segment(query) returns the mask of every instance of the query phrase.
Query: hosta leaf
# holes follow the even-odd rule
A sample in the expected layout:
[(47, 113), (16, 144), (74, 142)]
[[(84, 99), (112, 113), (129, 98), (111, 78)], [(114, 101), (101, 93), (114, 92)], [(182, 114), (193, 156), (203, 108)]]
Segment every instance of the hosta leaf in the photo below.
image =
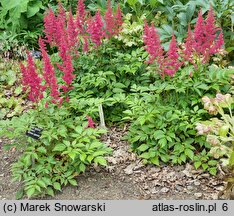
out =
[(94, 156), (93, 155), (89, 155), (87, 158), (87, 160), (90, 164), (94, 158)]
[(31, 5), (30, 3), (28, 6), (27, 13), (27, 18), (29, 18), (33, 16), (39, 11), (42, 6), (42, 2), (40, 1), (33, 1)]

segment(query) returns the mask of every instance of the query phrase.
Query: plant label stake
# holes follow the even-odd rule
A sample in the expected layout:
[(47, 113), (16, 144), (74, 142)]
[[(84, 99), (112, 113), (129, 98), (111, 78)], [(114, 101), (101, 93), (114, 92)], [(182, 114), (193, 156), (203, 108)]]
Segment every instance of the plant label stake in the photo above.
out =
[(102, 104), (99, 105), (99, 109), (100, 123), (100, 127), (106, 129), (104, 115), (103, 111)]
[(33, 128), (29, 131), (26, 131), (26, 135), (34, 139), (38, 140), (40, 138), (41, 134), (41, 133), (43, 130), (44, 129), (40, 128), (35, 127)]

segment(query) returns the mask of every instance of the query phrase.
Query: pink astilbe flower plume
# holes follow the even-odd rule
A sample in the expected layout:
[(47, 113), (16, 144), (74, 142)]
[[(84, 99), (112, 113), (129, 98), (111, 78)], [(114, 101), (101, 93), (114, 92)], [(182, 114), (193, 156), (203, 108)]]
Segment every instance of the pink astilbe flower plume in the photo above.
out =
[(205, 21), (205, 26), (204, 26), (206, 34), (209, 37), (207, 38), (206, 39), (206, 43), (209, 43), (206, 46), (206, 48), (208, 48), (213, 45), (214, 40), (215, 42), (216, 34), (216, 30), (214, 14), (213, 9), (211, 6), (210, 9), (208, 13), (207, 18)]
[[(211, 6), (206, 19), (206, 20), (203, 19), (202, 14), (202, 10), (199, 11), (197, 22), (193, 33), (191, 32), (190, 25), (188, 29), (188, 34), (184, 44), (185, 49), (181, 50), (182, 54), (181, 57), (185, 60), (193, 64), (195, 68), (197, 68), (196, 62), (197, 64), (199, 62), (204, 64), (209, 62), (211, 56), (219, 52), (219, 51), (222, 47), (224, 44), (222, 31), (221, 29), (216, 27), (215, 24), (215, 19), (214, 12), (212, 7)], [(221, 32), (218, 34), (219, 30)]]
[(107, 7), (107, 11), (105, 13), (105, 17), (104, 17), (106, 25), (106, 36), (108, 39), (115, 34), (115, 17), (114, 17), (111, 5), (111, 1), (109, 0), (108, 0)]
[(115, 16), (115, 34), (118, 34), (120, 32), (122, 24), (123, 24), (122, 14), (120, 6), (120, 4), (118, 4), (117, 10)]
[(101, 41), (105, 34), (103, 29), (104, 25), (102, 18), (100, 14), (100, 11), (98, 11), (93, 18), (88, 21), (88, 26), (87, 31), (90, 35), (90, 37), (92, 41), (95, 45), (95, 48), (101, 45), (102, 42)]
[(194, 51), (195, 51), (194, 44), (194, 39), (193, 32), (191, 30), (190, 24), (188, 25), (188, 29), (187, 38), (185, 40), (184, 47), (185, 48), (181, 50), (181, 55), (183, 59), (193, 64), (196, 69), (197, 67), (197, 66), (194, 61), (193, 59)]
[(202, 45), (206, 39), (204, 33), (205, 32), (204, 25), (204, 21), (202, 15), (202, 9), (200, 9), (194, 31), (194, 41), (195, 39), (194, 46), (195, 50), (200, 53), (203, 51), (202, 46)]
[(57, 17), (59, 22), (60, 22), (62, 26), (65, 26), (66, 24), (66, 12), (61, 2), (59, 0), (59, 10), (58, 17)]
[(162, 62), (163, 58), (163, 49), (161, 45), (160, 38), (160, 36), (158, 35), (156, 30), (152, 22), (151, 26), (150, 27), (146, 21), (145, 20), (144, 31), (143, 40), (145, 45), (145, 49), (149, 54), (149, 59), (146, 63), (152, 64), (155, 59), (156, 59), (159, 64)]
[(85, 20), (87, 13), (85, 10), (84, 0), (83, 2), (83, 0), (79, 0), (77, 3), (76, 21), (76, 24), (78, 28), (80, 34), (84, 34), (85, 32), (84, 26), (85, 22)]
[(20, 67), (22, 74), (22, 85), (24, 86), (23, 90), (29, 90), (29, 96), (28, 94), (29, 99), (33, 102), (37, 102), (43, 98), (43, 91), (46, 89), (41, 85), (42, 80), (39, 76), (36, 70), (36, 66), (34, 62), (32, 57), (28, 51), (27, 52), (27, 53), (28, 60), (26, 68), (22, 63), (20, 63)]
[(70, 49), (77, 50), (77, 49), (79, 45), (79, 41), (77, 37), (78, 37), (78, 32), (76, 28), (74, 20), (71, 9), (70, 8), (69, 15), (67, 25), (67, 33), (68, 41), (68, 45)]
[(56, 33), (57, 29), (56, 30), (57, 22), (56, 17), (52, 9), (50, 8), (46, 14), (44, 18), (44, 32), (46, 36), (46, 40), (48, 43), (52, 43), (55, 39), (55, 35), (58, 33)]
[(220, 28), (220, 32), (218, 38), (214, 47), (213, 53), (217, 53), (219, 49), (221, 49), (224, 44), (223, 33), (221, 29)]
[(178, 70), (181, 65), (181, 62), (179, 61), (179, 57), (177, 45), (174, 34), (173, 32), (172, 38), (170, 43), (168, 53), (167, 51), (166, 57), (164, 63), (164, 73), (170, 76), (173, 76), (177, 70)]
[(50, 95), (54, 98), (53, 102), (54, 102), (60, 99), (60, 97), (59, 99), (60, 93), (58, 89), (59, 85), (58, 87), (55, 71), (55, 70), (53, 66), (50, 61), (50, 59), (46, 51), (44, 42), (42, 38), (39, 38), (39, 43), (40, 49), (42, 53), (43, 68), (44, 74), (43, 72), (43, 76), (46, 82), (45, 87), (49, 87), (50, 89)]

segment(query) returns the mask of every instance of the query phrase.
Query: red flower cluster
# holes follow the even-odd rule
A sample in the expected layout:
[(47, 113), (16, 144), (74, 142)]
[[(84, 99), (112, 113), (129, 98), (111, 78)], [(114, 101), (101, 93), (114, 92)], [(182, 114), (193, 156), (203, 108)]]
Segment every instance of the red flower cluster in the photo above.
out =
[(86, 116), (86, 117), (88, 121), (88, 122), (87, 128), (91, 128), (89, 127), (94, 128), (95, 128), (95, 123), (94, 123), (92, 118), (90, 116)]
[(22, 74), (22, 85), (24, 86), (23, 90), (29, 90), (29, 96), (28, 94), (29, 99), (33, 102), (37, 102), (43, 98), (43, 92), (45, 88), (41, 85), (41, 83), (42, 79), (37, 74), (35, 62), (34, 62), (32, 57), (29, 52), (27, 52), (27, 56), (28, 60), (26, 68), (21, 62), (20, 65), (20, 66)]
[(54, 67), (53, 66), (50, 61), (50, 59), (46, 51), (45, 45), (43, 39), (42, 40), (40, 37), (39, 42), (40, 49), (42, 53), (43, 69), (43, 76), (46, 82), (45, 87), (49, 87), (50, 89), (50, 94), (52, 98), (53, 96), (53, 101), (51, 102), (57, 103), (60, 99), (60, 93), (58, 89), (59, 87), (57, 83), (57, 81)]
[[(210, 56), (216, 54), (223, 45), (224, 44), (222, 31), (221, 29), (216, 27), (215, 25), (215, 21), (213, 9), (211, 6), (206, 19), (206, 20), (203, 19), (202, 14), (202, 10), (200, 10), (193, 34), (188, 35), (187, 39), (191, 41), (192, 49), (187, 50), (187, 55), (191, 56), (195, 53), (202, 59), (202, 63), (206, 63), (210, 61)], [(218, 32), (220, 32), (217, 41), (216, 39)]]
[(143, 39), (145, 46), (146, 44), (145, 49), (148, 51), (149, 55), (149, 60), (146, 62), (150, 64), (156, 59), (159, 64), (161, 64), (163, 60), (163, 52), (164, 54), (163, 48), (161, 45), (160, 37), (156, 30), (156, 29), (153, 24), (153, 22), (150, 27), (146, 21), (145, 20), (144, 31)]
[[(215, 27), (215, 22), (214, 13), (212, 7), (211, 7), (208, 13), (207, 19), (205, 21), (202, 16), (202, 10), (199, 11), (197, 22), (193, 33), (189, 24), (187, 37), (184, 44), (184, 49), (178, 50), (174, 34), (172, 35), (172, 39), (167, 53), (164, 53), (163, 49), (161, 45), (160, 38), (153, 24), (150, 26), (145, 22), (143, 39), (145, 46), (145, 48), (149, 54), (149, 59), (147, 63), (151, 64), (155, 62), (155, 59), (158, 64), (162, 75), (166, 74), (170, 76), (173, 76), (175, 72), (179, 69), (182, 64), (183, 63), (179, 61), (180, 57), (182, 61), (187, 61), (193, 64), (196, 69), (197, 66), (194, 60), (194, 55), (200, 58), (201, 63), (206, 63), (210, 60), (210, 56), (216, 54), (222, 47), (224, 43), (223, 38), (222, 29)], [(218, 32), (220, 32), (218, 38), (217, 37)]]
[[(108, 38), (108, 39), (114, 35), (118, 34), (121, 28), (123, 22), (122, 17), (120, 6), (119, 5), (117, 10), (114, 14), (111, 7), (110, 0), (108, 0), (108, 7), (104, 17), (101, 16), (99, 10), (93, 18), (89, 13), (85, 11), (85, 6), (83, 0), (79, 0), (77, 3), (77, 7), (76, 18), (73, 17), (71, 11), (69, 14), (67, 19), (66, 14), (61, 4), (59, 4), (59, 14), (56, 16), (52, 10), (52, 9), (49, 10), (44, 19), (44, 23), (45, 29), (44, 31), (46, 35), (47, 41), (50, 45), (60, 47), (64, 42), (69, 48), (77, 51), (82, 42), (83, 47), (83, 51), (89, 51), (89, 38), (94, 44), (94, 49), (101, 44), (104, 37)], [(81, 41), (78, 39), (82, 38)]]
[(83, 0), (79, 0), (77, 3), (77, 7), (76, 20), (76, 24), (80, 34), (83, 35), (85, 33), (85, 29), (84, 28), (86, 16), (87, 14), (85, 10), (85, 6), (83, 2)]
[(170, 43), (168, 52), (167, 52), (164, 64), (164, 71), (167, 75), (172, 76), (173, 76), (176, 71), (180, 68), (181, 64), (180, 60), (179, 62), (179, 57), (177, 45), (174, 34), (172, 35), (172, 39)]
[(100, 11), (98, 11), (93, 18), (89, 19), (88, 22), (87, 32), (90, 34), (90, 37), (92, 41), (95, 45), (95, 47), (98, 47), (102, 43), (101, 41), (105, 34), (104, 29), (104, 24), (102, 20), (102, 18), (100, 14)]
[(149, 27), (146, 21), (145, 22), (143, 40), (146, 46), (145, 47), (149, 54), (149, 59), (147, 63), (151, 64), (155, 61), (155, 59), (158, 64), (161, 75), (164, 77), (164, 73), (170, 76), (173, 76), (174, 74), (178, 69), (181, 65), (181, 64), (178, 59), (179, 57), (178, 51), (174, 34), (172, 35), (172, 39), (169, 48), (168, 52), (165, 54), (164, 53), (163, 47), (161, 45), (160, 36), (158, 35), (153, 23)]
[[(73, 16), (71, 10), (67, 14), (60, 2), (59, 3), (59, 8), (58, 13), (56, 16), (52, 9), (48, 10), (44, 18), (44, 27), (45, 39), (39, 39), (39, 43), (42, 54), (43, 68), (43, 77), (46, 83), (43, 87), (41, 83), (43, 81), (38, 75), (36, 71), (36, 67), (31, 56), (28, 54), (28, 63), (26, 68), (22, 63), (21, 65), (21, 69), (23, 76), (23, 85), (30, 88), (29, 98), (34, 102), (38, 102), (43, 96), (43, 92), (46, 88), (50, 88), (50, 94), (53, 98), (53, 103), (62, 103), (63, 99), (67, 100), (69, 98), (62, 98), (60, 90), (62, 89), (64, 93), (72, 89), (72, 82), (74, 78), (73, 57), (74, 55), (78, 57), (78, 50), (81, 45), (84, 52), (88, 52), (90, 48), (90, 39), (94, 44), (94, 49), (101, 44), (104, 37), (110, 38), (112, 36), (116, 34), (120, 31), (122, 23), (122, 15), (119, 5), (115, 15), (112, 11), (110, 1), (108, 3), (108, 11), (106, 12), (105, 19), (102, 17), (99, 11), (93, 17), (85, 11), (84, 0), (78, 0), (77, 7), (76, 17)], [(47, 53), (45, 42), (49, 44), (53, 47), (57, 47), (59, 56), (62, 60), (62, 64), (55, 63), (59, 70), (63, 72), (62, 78), (64, 82), (61, 86), (58, 85), (54, 66), (53, 66)]]
[(112, 9), (111, 5), (111, 1), (109, 0), (108, 0), (107, 9), (106, 14), (105, 12), (105, 17), (104, 17), (106, 25), (106, 38), (110, 38), (114, 35), (118, 34), (118, 33), (123, 22), (122, 19), (122, 15), (119, 4), (118, 7), (118, 8), (115, 14), (114, 15)]

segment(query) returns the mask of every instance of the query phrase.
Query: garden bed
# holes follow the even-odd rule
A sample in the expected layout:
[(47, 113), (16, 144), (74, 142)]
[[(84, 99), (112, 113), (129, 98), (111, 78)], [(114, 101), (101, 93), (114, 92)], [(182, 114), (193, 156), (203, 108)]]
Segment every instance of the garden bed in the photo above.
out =
[[(83, 174), (78, 177), (78, 187), (70, 186), (66, 187), (62, 192), (56, 194), (53, 199), (65, 200), (78, 199), (97, 199), (108, 200), (112, 199), (116, 200), (125, 199), (197, 199), (218, 199), (218, 194), (224, 187), (221, 173), (214, 177), (207, 173), (204, 173), (200, 170), (196, 170), (189, 164), (178, 166), (170, 166), (164, 165), (157, 167), (150, 165), (144, 166), (134, 153), (129, 152), (129, 144), (121, 139), (126, 132), (125, 130), (114, 127), (109, 129), (108, 134), (103, 136), (102, 140), (114, 149), (113, 155), (108, 157), (108, 166), (104, 168), (96, 167), (91, 167)], [(20, 187), (19, 183), (12, 183), (10, 168), (12, 163), (16, 160), (19, 155), (19, 151), (3, 151), (3, 145), (9, 141), (0, 138), (0, 199), (15, 199), (15, 193)], [(51, 197), (43, 197), (42, 199), (51, 199)]]

